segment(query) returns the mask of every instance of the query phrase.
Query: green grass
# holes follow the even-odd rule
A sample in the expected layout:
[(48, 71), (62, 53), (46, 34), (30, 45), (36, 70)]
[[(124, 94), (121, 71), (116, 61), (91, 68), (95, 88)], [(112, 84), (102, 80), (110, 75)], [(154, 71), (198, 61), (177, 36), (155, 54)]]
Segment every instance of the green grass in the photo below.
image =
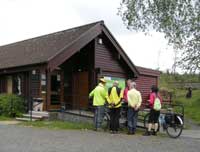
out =
[(199, 124), (200, 124), (200, 90), (193, 90), (192, 94), (192, 98), (189, 99), (185, 98), (186, 92), (186, 90), (177, 90), (176, 93), (175, 103), (183, 104), (185, 109), (185, 114), (186, 118), (190, 118), (191, 119)]
[(58, 130), (62, 129), (60, 130), (76, 130), (85, 129), (89, 130), (93, 129), (93, 125), (88, 123), (75, 123), (71, 122), (57, 121), (38, 121), (34, 122), (24, 122), (19, 125), (34, 127), (45, 128)]
[(171, 92), (172, 94), (172, 99), (173, 103), (183, 104), (185, 109), (185, 117), (191, 119), (195, 122), (199, 124), (200, 124), (200, 90), (193, 90), (192, 94), (193, 94), (191, 99), (187, 99), (185, 98), (187, 90), (185, 89), (178, 89), (174, 84), (173, 86), (173, 82), (195, 82), (200, 82), (200, 78), (199, 75), (183, 74), (184, 75), (174, 74), (170, 74), (162, 73), (159, 80), (159, 87), (160, 89), (164, 88), (164, 90), (167, 90)]
[(14, 119), (6, 116), (2, 116), (1, 114), (0, 119), (0, 121), (5, 121), (12, 120)]

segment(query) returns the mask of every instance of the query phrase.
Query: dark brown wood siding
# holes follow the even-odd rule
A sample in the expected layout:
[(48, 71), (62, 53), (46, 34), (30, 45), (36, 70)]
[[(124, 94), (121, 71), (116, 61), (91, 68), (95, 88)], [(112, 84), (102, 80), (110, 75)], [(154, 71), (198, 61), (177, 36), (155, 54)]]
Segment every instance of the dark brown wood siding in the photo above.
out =
[(128, 78), (128, 77), (130, 70), (128, 70), (128, 67), (120, 56), (116, 49), (114, 49), (114, 48), (105, 37), (102, 37), (102, 44), (99, 44), (98, 40), (99, 38), (98, 36), (95, 40), (95, 69), (99, 69), (99, 71), (97, 70), (99, 74), (99, 76), (111, 76), (115, 77)]
[(95, 66), (96, 68), (99, 67), (103, 69), (101, 70), (114, 71), (121, 73), (125, 73), (125, 72), (118, 61), (117, 60), (117, 54), (115, 54), (114, 50), (109, 49), (104, 43), (102, 44), (98, 44), (100, 43), (96, 42), (96, 45), (95, 50), (96, 48), (95, 57)]
[(135, 81), (137, 85), (137, 89), (140, 91), (142, 96), (143, 104), (147, 103), (148, 98), (149, 100), (150, 90), (152, 85), (157, 85), (157, 81), (158, 77), (149, 76), (145, 75), (140, 75)]
[(5, 76), (1, 76), (0, 79), (0, 93), (6, 93), (7, 91), (7, 81)]
[[(102, 71), (101, 75), (106, 76), (110, 76), (114, 77), (125, 78), (126, 80), (127, 76), (126, 73), (120, 73), (108, 71)], [(100, 76), (100, 75), (99, 74), (99, 76)]]
[(40, 97), (40, 88), (41, 90), (40, 83), (40, 71), (38, 70), (36, 70), (36, 74), (32, 74), (32, 72), (30, 72), (30, 94), (32, 98), (36, 98)]
[(22, 76), (22, 95), (27, 98), (28, 98), (29, 94), (29, 77), (28, 72), (24, 72)]

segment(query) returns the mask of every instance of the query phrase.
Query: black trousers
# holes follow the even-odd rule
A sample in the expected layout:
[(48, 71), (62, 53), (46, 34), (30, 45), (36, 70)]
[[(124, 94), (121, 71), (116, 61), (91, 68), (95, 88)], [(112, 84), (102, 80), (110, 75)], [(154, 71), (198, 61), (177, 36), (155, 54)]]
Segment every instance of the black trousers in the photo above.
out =
[(151, 109), (150, 112), (148, 123), (158, 123), (159, 121), (159, 119), (160, 111), (157, 111), (153, 109)]
[(111, 108), (110, 111), (110, 130), (113, 131), (118, 131), (119, 127), (119, 122), (120, 112), (120, 108)]

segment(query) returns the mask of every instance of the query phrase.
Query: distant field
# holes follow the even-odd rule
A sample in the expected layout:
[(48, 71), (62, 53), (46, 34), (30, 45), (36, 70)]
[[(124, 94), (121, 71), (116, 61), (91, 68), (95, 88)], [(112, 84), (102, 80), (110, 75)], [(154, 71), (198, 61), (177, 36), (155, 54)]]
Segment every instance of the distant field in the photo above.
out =
[(188, 118), (190, 118), (199, 124), (200, 124), (200, 90), (193, 90), (192, 94), (192, 98), (190, 99), (185, 98), (186, 92), (186, 90), (176, 90), (176, 96), (177, 96), (174, 100), (175, 103), (180, 103), (184, 105), (185, 111), (185, 116)]
[(193, 90), (192, 94), (193, 94), (191, 99), (189, 99), (185, 98), (187, 91), (186, 89), (177, 89), (180, 87), (177, 87), (176, 83), (172, 83), (175, 82), (176, 82), (180, 84), (191, 83), (200, 83), (200, 79), (199, 75), (192, 75), (186, 74), (182, 75), (176, 74), (170, 74), (162, 73), (159, 80), (159, 88), (164, 88), (164, 89), (169, 91), (172, 92), (172, 98), (173, 102), (183, 104), (185, 108), (185, 116), (193, 120), (199, 124), (200, 124), (200, 90)]

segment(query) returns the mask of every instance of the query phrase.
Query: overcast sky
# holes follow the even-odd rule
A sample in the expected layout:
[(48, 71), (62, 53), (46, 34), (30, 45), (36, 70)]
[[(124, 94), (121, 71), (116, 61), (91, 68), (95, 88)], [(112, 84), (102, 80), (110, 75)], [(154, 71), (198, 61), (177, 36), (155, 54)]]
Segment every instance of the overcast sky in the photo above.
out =
[(146, 36), (142, 33), (137, 33), (132, 31), (128, 31), (121, 20), (117, 13), (121, 0), (0, 0), (0, 45), (8, 44), (14, 42), (38, 36), (54, 32), (59, 31), (89, 23), (98, 21), (103, 20), (106, 25), (131, 59), (135, 65), (141, 66), (154, 69), (160, 67), (161, 70), (171, 69), (173, 63), (174, 53), (171, 47), (167, 46), (167, 42), (161, 33), (151, 32), (151, 36)]

